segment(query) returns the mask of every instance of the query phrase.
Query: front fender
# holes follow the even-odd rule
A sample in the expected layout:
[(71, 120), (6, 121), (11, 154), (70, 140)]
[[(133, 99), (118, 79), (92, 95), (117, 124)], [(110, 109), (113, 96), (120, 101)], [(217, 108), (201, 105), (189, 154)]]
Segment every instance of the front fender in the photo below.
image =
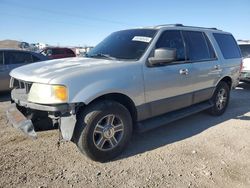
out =
[(120, 82), (119, 81), (119, 86), (116, 81), (106, 80), (100, 80), (98, 81), (93, 83), (81, 89), (73, 98), (71, 102), (74, 103), (79, 103), (81, 102), (87, 105), (88, 104), (95, 99), (99, 97), (107, 94), (116, 93), (120, 93), (125, 95), (129, 97), (135, 104), (139, 103), (144, 100), (143, 96), (144, 97), (139, 88), (131, 87), (130, 83)]

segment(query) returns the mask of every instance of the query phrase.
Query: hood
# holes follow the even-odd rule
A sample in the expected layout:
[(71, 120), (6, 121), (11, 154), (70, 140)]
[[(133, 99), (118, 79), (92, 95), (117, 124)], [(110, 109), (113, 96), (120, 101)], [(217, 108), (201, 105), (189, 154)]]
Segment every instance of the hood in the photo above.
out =
[(21, 80), (32, 82), (43, 83), (48, 83), (54, 78), (62, 76), (70, 72), (78, 71), (82, 70), (87, 71), (94, 68), (98, 67), (105, 66), (112, 64), (117, 64), (117, 61), (113, 60), (99, 59), (89, 58), (79, 57), (75, 57), (73, 58), (68, 58), (52, 60), (45, 61), (31, 64), (19, 67), (11, 71), (10, 76), (15, 78)]

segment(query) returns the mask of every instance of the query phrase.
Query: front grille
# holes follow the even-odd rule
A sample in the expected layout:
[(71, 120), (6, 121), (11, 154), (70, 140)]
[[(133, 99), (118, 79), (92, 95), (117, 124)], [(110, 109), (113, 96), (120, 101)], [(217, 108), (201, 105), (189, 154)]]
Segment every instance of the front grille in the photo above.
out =
[(25, 92), (27, 95), (30, 91), (32, 84), (32, 82), (28, 82), (16, 79), (12, 77), (10, 81), (10, 87), (14, 89), (18, 89), (19, 91), (19, 89), (25, 91)]

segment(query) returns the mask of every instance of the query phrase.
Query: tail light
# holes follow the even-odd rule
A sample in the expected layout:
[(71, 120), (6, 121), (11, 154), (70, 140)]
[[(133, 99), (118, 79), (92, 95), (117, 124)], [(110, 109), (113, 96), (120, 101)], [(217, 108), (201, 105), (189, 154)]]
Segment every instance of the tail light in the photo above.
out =
[(242, 71), (243, 67), (243, 58), (241, 61), (240, 68), (240, 73)]

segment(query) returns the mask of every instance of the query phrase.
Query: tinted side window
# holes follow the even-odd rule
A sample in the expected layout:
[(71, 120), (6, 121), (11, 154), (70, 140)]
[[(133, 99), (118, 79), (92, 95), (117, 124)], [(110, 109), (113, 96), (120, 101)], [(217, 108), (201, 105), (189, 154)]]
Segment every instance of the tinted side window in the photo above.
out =
[(214, 37), (217, 42), (222, 53), (225, 60), (226, 59), (241, 58), (241, 54), (238, 46), (235, 40), (232, 35), (228, 34), (217, 33), (213, 33)]
[(202, 32), (194, 31), (183, 31), (183, 34), (187, 49), (187, 56), (188, 60), (195, 61), (206, 60), (210, 59), (210, 55), (207, 43), (206, 44), (205, 38)]
[(185, 59), (185, 54), (184, 45), (180, 31), (172, 30), (168, 30), (170, 31), (165, 31), (160, 37), (156, 45), (156, 48), (169, 48), (176, 49), (177, 61), (184, 61)]
[(24, 52), (5, 52), (5, 64), (19, 64), (28, 63), (32, 63), (32, 59), (31, 54)]
[(57, 55), (66, 53), (64, 51), (64, 50), (65, 49), (52, 49), (52, 55)]
[(3, 65), (3, 52), (0, 52), (0, 66)]

